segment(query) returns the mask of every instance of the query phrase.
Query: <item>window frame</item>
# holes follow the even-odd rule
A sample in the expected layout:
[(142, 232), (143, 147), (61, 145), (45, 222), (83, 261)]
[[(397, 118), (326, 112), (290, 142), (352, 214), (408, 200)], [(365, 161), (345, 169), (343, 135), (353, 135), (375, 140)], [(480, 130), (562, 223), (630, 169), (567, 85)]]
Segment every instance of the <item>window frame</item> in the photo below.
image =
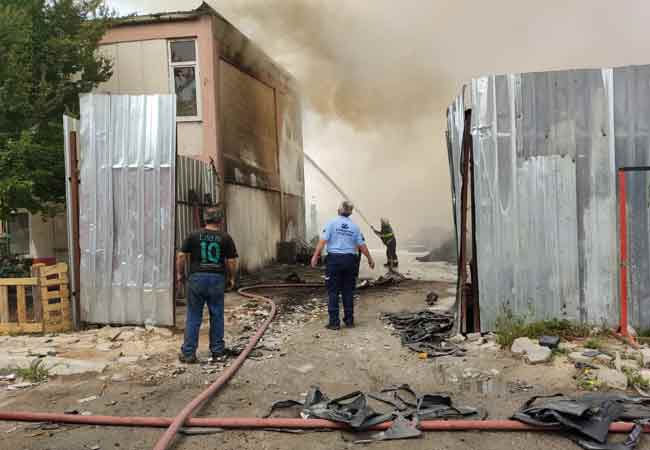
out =
[(15, 248), (12, 248), (13, 244), (12, 233), (10, 222), (10, 218), (6, 220), (3, 226), (5, 232), (9, 237), (9, 250), (10, 254), (14, 255), (25, 256), (30, 256), (32, 249), (32, 222), (33, 216), (26, 210), (19, 209), (19, 210), (12, 213), (11, 216), (17, 217), (19, 215), (25, 215), (27, 224), (26, 228), (26, 252), (14, 252)]
[[(175, 68), (184, 67), (194, 67), (196, 87), (196, 98), (197, 114), (194, 116), (179, 116), (177, 110), (176, 115), (176, 122), (198, 122), (202, 121), (201, 82), (199, 64), (199, 57), (197, 41), (196, 37), (187, 37), (189, 38), (168, 39), (168, 45), (167, 45), (170, 92), (176, 96), (174, 70)], [(172, 62), (172, 43), (177, 42), (186, 42), (191, 41), (194, 43), (195, 55), (194, 61)]]

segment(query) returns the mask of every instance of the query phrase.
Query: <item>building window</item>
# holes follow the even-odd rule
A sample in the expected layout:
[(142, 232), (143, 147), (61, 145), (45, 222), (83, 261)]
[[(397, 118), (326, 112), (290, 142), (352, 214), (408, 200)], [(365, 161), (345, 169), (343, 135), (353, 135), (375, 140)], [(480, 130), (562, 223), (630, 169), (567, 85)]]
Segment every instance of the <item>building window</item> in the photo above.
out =
[(16, 255), (29, 255), (30, 250), (29, 214), (25, 212), (18, 212), (10, 215), (7, 221), (7, 229), (9, 241), (9, 249), (11, 254)]
[(200, 80), (196, 44), (196, 40), (177, 40), (169, 41), (169, 47), (170, 83), (174, 93), (176, 94), (176, 110), (177, 120), (184, 121), (200, 120), (201, 116), (200, 107), (200, 83), (196, 80)]

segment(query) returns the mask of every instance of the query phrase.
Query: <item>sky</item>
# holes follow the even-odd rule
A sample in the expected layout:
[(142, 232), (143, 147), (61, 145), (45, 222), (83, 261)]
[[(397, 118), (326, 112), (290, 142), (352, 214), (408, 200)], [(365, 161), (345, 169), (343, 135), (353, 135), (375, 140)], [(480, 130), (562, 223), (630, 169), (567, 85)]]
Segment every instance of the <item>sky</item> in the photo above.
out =
[[(650, 39), (646, 38), (650, 15), (650, 2), (639, 0), (573, 0), (569, 1), (487, 0), (400, 0), (210, 0), (211, 5), (297, 78), (303, 99), (303, 148), (332, 176), (370, 220), (378, 222), (380, 217), (389, 217), (399, 236), (410, 237), (425, 228), (435, 227), (438, 234), (453, 229), (448, 162), (445, 137), (447, 107), (463, 86), (474, 77), (489, 74), (575, 68), (593, 68), (650, 63)], [(108, 4), (123, 14), (194, 9), (201, 2), (192, 0), (108, 0)], [(305, 166), (307, 203), (315, 196), (321, 219), (334, 214), (340, 198), (309, 166)]]

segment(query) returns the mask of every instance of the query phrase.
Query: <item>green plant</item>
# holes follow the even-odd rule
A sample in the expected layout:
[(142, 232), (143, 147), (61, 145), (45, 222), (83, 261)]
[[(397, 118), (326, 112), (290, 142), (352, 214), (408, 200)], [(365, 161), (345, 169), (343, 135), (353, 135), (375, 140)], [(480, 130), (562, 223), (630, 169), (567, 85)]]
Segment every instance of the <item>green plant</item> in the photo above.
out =
[(51, 215), (59, 211), (65, 198), (62, 114), (77, 115), (79, 110), (78, 94), (90, 91), (100, 83), (109, 79), (112, 74), (111, 61), (97, 51), (101, 39), (115, 15), (104, 6), (104, 0), (3, 0), (0, 4), (0, 139), (0, 219), (6, 219), (11, 212), (20, 208)]
[(598, 350), (602, 350), (603, 348), (603, 344), (602, 339), (598, 336), (597, 336), (587, 339), (588, 340), (584, 343), (584, 347), (586, 348)]
[(625, 367), (622, 369), (628, 380), (628, 386), (635, 386), (640, 388), (647, 391), (650, 387), (650, 382), (647, 378), (643, 378), (638, 370), (631, 368)]
[(582, 390), (591, 391), (597, 391), (602, 385), (601, 381), (598, 379), (590, 368), (585, 368), (580, 371), (576, 377), (577, 383), (578, 388)]
[(536, 338), (543, 335), (554, 335), (568, 340), (578, 337), (585, 337), (590, 335), (592, 329), (587, 325), (581, 324), (564, 319), (553, 319), (530, 322), (528, 322), (526, 316), (521, 316), (514, 315), (512, 311), (508, 309), (503, 309), (502, 313), (498, 316), (495, 325), (495, 331), (497, 335), (497, 342), (504, 347), (509, 347), (516, 338), (523, 337)]
[(34, 383), (45, 381), (49, 376), (49, 370), (42, 365), (42, 359), (37, 359), (32, 362), (28, 368), (18, 368), (14, 371), (18, 377), (31, 382), (36, 382)]

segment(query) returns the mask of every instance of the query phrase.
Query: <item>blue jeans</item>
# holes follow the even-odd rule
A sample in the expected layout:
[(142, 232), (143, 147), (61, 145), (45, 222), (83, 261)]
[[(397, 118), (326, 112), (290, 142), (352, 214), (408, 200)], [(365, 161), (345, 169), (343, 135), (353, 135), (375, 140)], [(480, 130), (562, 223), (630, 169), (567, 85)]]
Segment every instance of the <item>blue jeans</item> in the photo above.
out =
[(181, 352), (188, 357), (194, 355), (198, 346), (199, 332), (202, 321), (204, 302), (208, 306), (210, 321), (210, 332), (209, 337), (211, 353), (222, 353), (225, 348), (224, 339), (224, 303), (225, 275), (217, 273), (193, 273), (189, 278), (185, 334)]
[(353, 298), (357, 272), (357, 260), (356, 255), (350, 254), (327, 254), (327, 287), (329, 300), (328, 303), (329, 325), (340, 325), (339, 308), (339, 294), (341, 295), (344, 312), (344, 321), (347, 323), (353, 323), (354, 319), (354, 311)]

